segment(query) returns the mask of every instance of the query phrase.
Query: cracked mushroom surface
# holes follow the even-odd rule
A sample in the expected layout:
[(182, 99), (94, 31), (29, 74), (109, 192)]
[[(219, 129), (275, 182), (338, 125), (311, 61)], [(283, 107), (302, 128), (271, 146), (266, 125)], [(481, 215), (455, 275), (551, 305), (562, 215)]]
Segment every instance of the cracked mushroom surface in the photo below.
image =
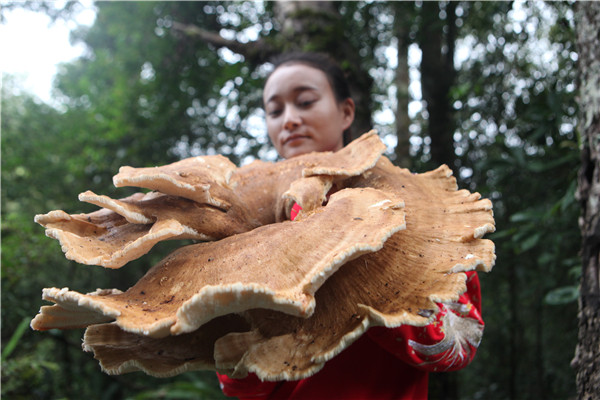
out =
[[(177, 250), (153, 268), (128, 291), (121, 293), (82, 294), (64, 289), (52, 288), (44, 290), (43, 298), (58, 304), (43, 308), (31, 325), (36, 329), (52, 329), (55, 316), (60, 313), (55, 307), (64, 308), (72, 315), (74, 304), (80, 304), (84, 316), (94, 311), (108, 318), (115, 318), (118, 326), (129, 332), (158, 337), (193, 331), (214, 317), (253, 308), (270, 308), (298, 316), (311, 316), (315, 306), (313, 295), (320, 286), (345, 263), (361, 255), (382, 249), (385, 240), (405, 226), (402, 201), (385, 192), (370, 188), (345, 189), (332, 195), (328, 204), (301, 221), (267, 225), (248, 232), (216, 241), (187, 246)], [(52, 319), (45, 318), (46, 313), (51, 313)]]
[(113, 177), (113, 182), (116, 187), (122, 187), (129, 186), (146, 188), (169, 194), (180, 196), (204, 204), (209, 204), (222, 209), (228, 209), (231, 205), (232, 192), (229, 185), (229, 181), (236, 167), (229, 159), (220, 155), (214, 156), (201, 156), (189, 158), (165, 166), (146, 168), (134, 168), (127, 166), (121, 167), (118, 174)]
[(239, 208), (231, 208), (225, 212), (212, 206), (195, 202), (184, 198), (153, 192), (145, 194), (139, 193), (123, 199), (117, 200), (88, 191), (79, 195), (80, 200), (97, 205), (104, 208), (88, 214), (70, 215), (60, 210), (36, 216), (35, 221), (46, 228), (46, 235), (59, 241), (67, 258), (83, 264), (94, 265), (101, 265), (107, 268), (120, 268), (128, 262), (138, 258), (149, 252), (158, 242), (176, 239), (191, 239), (201, 241), (212, 241), (251, 230), (260, 224), (243, 214), (243, 210)]
[[(465, 275), (461, 272), (473, 270), (489, 272), (495, 261), (493, 242), (481, 238), (484, 233), (494, 231), (490, 202), (466, 191), (457, 191), (455, 180), (446, 166), (431, 172), (416, 175), (392, 166), (387, 159), (381, 159), (373, 173), (356, 179), (354, 186), (377, 186), (395, 190), (405, 199), (407, 228), (392, 235), (378, 252), (367, 254), (348, 262), (327, 280), (315, 294), (316, 308), (311, 318), (301, 318), (271, 309), (251, 309), (241, 314), (248, 323), (249, 329), (243, 332), (234, 332), (223, 336), (214, 343), (214, 368), (233, 377), (242, 378), (249, 372), (255, 373), (263, 380), (294, 380), (306, 378), (319, 371), (327, 361), (340, 353), (372, 326), (426, 325), (437, 311), (436, 302), (451, 303), (465, 290)], [(116, 344), (109, 350), (91, 338), (86, 338), (87, 349), (93, 351), (108, 373), (117, 373), (120, 346), (128, 347), (127, 343)], [(174, 340), (171, 346), (183, 346), (188, 338), (201, 333), (202, 328)], [(170, 376), (166, 370), (148, 370), (146, 365), (144, 372), (154, 375)], [(180, 360), (179, 368), (192, 370), (194, 361)], [(129, 353), (132, 359), (142, 356)], [(110, 366), (104, 364), (104, 360), (111, 360)], [(409, 205), (414, 203), (415, 207), (409, 212)], [(446, 229), (451, 225), (457, 225), (455, 229)], [(417, 279), (414, 270), (420, 271)]]
[[(450, 303), (466, 290), (464, 272), (473, 270), (489, 272), (495, 263), (494, 242), (480, 238), (486, 233), (494, 230), (490, 200), (481, 200), (479, 195), (456, 190), (456, 182), (446, 166), (429, 173), (416, 175), (392, 166), (387, 159), (382, 159), (371, 176), (360, 178), (353, 184), (392, 188), (405, 199), (407, 227), (387, 240), (383, 249), (351, 261), (330, 278), (316, 294), (317, 309), (311, 318), (303, 320), (269, 310), (250, 310), (244, 314), (253, 328), (250, 332), (230, 334), (218, 340), (215, 345), (215, 358), (217, 367), (230, 369), (229, 376), (242, 378), (249, 372), (254, 372), (263, 380), (293, 380), (306, 378), (319, 371), (325, 363), (346, 348), (372, 326), (396, 327), (405, 324), (420, 326), (426, 325), (438, 310), (436, 302)], [(290, 349), (294, 352), (278, 352), (273, 349)], [(397, 179), (399, 173), (405, 179)]]
[(46, 228), (46, 235), (59, 241), (67, 258), (83, 264), (103, 266), (107, 268), (119, 268), (147, 253), (160, 241), (178, 239), (190, 239), (202, 241), (216, 240), (252, 230), (257, 227), (287, 220), (294, 197), (294, 192), (286, 194), (292, 182), (298, 181), (292, 188), (305, 190), (305, 196), (296, 200), (301, 204), (312, 202), (314, 208), (323, 204), (320, 200), (316, 200), (304, 178), (313, 176), (312, 181), (342, 182), (373, 167), (386, 148), (373, 130), (338, 152), (313, 153), (276, 163), (256, 161), (236, 170), (227, 159), (221, 156), (194, 157), (161, 167), (145, 168), (122, 167), (113, 180), (117, 186), (135, 186), (163, 192), (139, 193), (117, 200), (88, 191), (80, 194), (79, 199), (103, 208), (92, 213), (71, 215), (59, 209), (35, 217), (35, 221)]
[[(437, 303), (453, 303), (466, 289), (464, 271), (490, 271), (495, 260), (493, 243), (481, 237), (494, 230), (491, 202), (458, 187), (449, 168), (444, 166), (421, 175), (393, 166), (382, 154), (384, 145), (372, 131), (336, 153), (313, 153), (277, 163), (256, 162), (232, 171), (222, 187), (234, 192), (210, 196), (228, 202), (228, 211), (210, 204), (224, 213), (243, 205), (258, 227), (213, 241), (180, 248), (150, 270), (140, 281), (126, 292), (107, 290), (86, 294), (56, 288), (44, 289), (44, 298), (56, 304), (43, 307), (31, 326), (36, 329), (87, 327), (83, 349), (93, 352), (106, 373), (116, 374), (138, 370), (157, 376), (170, 376), (192, 369), (214, 369), (237, 378), (254, 371), (263, 380), (297, 380), (313, 375), (372, 326), (426, 325), (438, 311)], [(150, 214), (136, 206), (126, 213), (123, 204), (91, 194), (103, 209), (103, 218), (120, 218), (128, 224), (137, 225)], [(294, 201), (303, 207), (295, 221), (284, 221)], [(196, 344), (192, 353), (181, 351), (192, 343)]]

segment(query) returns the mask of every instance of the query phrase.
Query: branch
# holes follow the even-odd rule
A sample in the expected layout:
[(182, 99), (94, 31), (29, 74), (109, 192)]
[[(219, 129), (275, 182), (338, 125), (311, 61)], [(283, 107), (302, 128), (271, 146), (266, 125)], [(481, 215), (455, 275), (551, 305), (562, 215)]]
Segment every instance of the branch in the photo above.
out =
[(278, 51), (269, 45), (262, 39), (255, 41), (244, 43), (234, 40), (225, 39), (217, 33), (206, 30), (196, 25), (190, 24), (185, 24), (174, 21), (172, 25), (173, 29), (181, 32), (189, 36), (198, 38), (206, 43), (211, 44), (219, 48), (225, 47), (234, 52), (244, 56), (247, 62), (257, 65), (264, 63), (271, 56)]

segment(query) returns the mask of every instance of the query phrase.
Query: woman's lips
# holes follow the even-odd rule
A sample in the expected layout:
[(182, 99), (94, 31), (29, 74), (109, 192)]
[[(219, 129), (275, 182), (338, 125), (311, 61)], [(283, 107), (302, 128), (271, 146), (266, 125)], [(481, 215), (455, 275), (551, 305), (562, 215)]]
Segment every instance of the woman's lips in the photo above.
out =
[(289, 136), (283, 141), (283, 145), (293, 145), (298, 143), (305, 139), (309, 139), (309, 136), (305, 135), (298, 134), (294, 134)]

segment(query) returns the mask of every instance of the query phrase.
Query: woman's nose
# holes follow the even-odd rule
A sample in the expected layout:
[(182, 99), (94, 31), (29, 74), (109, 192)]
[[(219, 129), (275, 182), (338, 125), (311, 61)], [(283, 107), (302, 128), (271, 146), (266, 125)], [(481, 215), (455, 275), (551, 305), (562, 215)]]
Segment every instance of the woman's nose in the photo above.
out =
[(291, 131), (295, 129), (301, 125), (301, 119), (296, 109), (295, 111), (293, 107), (287, 107), (285, 111), (284, 122), (284, 129)]

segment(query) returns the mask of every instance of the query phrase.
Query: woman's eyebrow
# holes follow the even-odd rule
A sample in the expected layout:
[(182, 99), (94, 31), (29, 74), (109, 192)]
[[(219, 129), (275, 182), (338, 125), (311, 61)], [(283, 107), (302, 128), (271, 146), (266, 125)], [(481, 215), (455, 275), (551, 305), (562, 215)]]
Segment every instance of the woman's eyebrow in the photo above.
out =
[[(300, 93), (306, 91), (314, 91), (319, 90), (315, 87), (310, 85), (300, 85), (298, 86), (293, 88), (292, 91), (295, 94)], [(282, 97), (279, 93), (275, 93), (267, 99), (266, 103), (277, 100), (278, 98)]]

